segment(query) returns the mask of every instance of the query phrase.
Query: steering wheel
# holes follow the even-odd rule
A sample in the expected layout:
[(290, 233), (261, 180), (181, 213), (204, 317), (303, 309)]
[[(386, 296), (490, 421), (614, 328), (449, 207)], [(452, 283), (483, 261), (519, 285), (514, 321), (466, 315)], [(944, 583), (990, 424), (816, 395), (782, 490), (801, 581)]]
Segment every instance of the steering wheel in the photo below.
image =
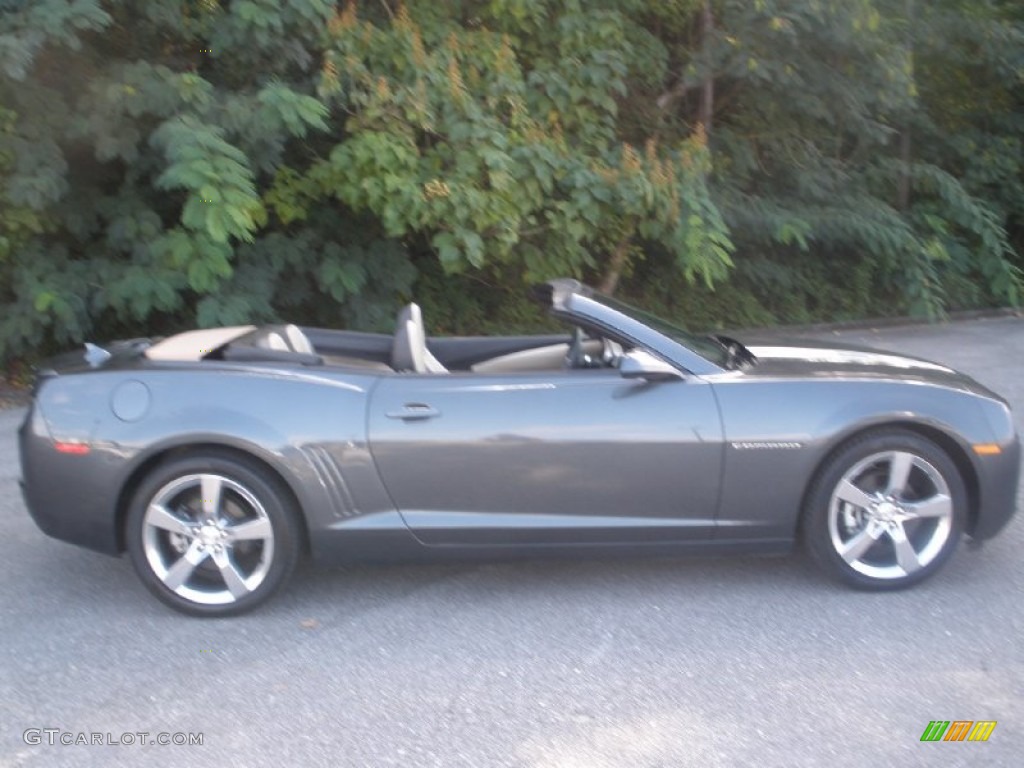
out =
[(575, 326), (573, 331), (571, 340), (565, 360), (565, 366), (570, 369), (586, 368), (590, 365), (590, 360), (584, 349), (584, 335), (581, 326)]

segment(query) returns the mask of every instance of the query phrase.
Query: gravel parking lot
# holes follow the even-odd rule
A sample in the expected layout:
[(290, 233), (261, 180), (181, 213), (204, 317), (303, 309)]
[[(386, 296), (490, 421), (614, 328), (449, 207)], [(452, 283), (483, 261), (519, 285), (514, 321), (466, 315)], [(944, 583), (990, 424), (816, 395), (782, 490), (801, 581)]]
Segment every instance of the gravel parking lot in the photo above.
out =
[[(0, 583), (3, 653), (0, 663), (0, 766), (117, 766), (156, 762), (178, 766), (510, 766), (583, 768), (669, 766), (1018, 766), (1024, 753), (1024, 515), (979, 550), (963, 546), (939, 576), (913, 590), (894, 594), (857, 594), (822, 579), (802, 557), (580, 562), (302, 570), (286, 592), (254, 615), (218, 621), (187, 619), (161, 606), (137, 581), (127, 560), (110, 558), (48, 539), (30, 521), (18, 492), (15, 432), (25, 410), (0, 411), (0, 557), (5, 575)], [(962, 368), (1009, 399), (1024, 415), (1024, 320), (1007, 317), (934, 326), (816, 334), (929, 357)], [(929, 720), (998, 720), (988, 743), (920, 743)], [(121, 741), (127, 733), (136, 744), (61, 745), (42, 732), (39, 744), (26, 743), (25, 730), (35, 728)], [(141, 735), (202, 733), (203, 745), (140, 745)]]

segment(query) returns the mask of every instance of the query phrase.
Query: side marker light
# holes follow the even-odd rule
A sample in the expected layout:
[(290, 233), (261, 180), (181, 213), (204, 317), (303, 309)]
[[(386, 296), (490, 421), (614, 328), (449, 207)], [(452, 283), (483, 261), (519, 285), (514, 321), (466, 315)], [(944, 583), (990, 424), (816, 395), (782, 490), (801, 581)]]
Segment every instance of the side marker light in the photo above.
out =
[(973, 451), (978, 455), (982, 456), (997, 455), (1001, 454), (1001, 447), (995, 443), (985, 443), (981, 444), (974, 444), (972, 447)]

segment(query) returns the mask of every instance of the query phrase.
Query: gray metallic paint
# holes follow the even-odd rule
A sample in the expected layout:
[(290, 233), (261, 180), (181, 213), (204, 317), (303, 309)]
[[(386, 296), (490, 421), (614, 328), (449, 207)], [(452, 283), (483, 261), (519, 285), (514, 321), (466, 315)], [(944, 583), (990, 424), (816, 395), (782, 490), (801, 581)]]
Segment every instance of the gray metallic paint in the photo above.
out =
[[(374, 391), (370, 411), (370, 437), (373, 453), (393, 500), (416, 536), (427, 544), (584, 543), (703, 539), (712, 536), (721, 464), (721, 425), (710, 386), (697, 380), (656, 383), (623, 379), (614, 369), (497, 376), (481, 374), (385, 377)], [(409, 402), (432, 404), (442, 415), (428, 420), (405, 421), (386, 416)]]
[[(46, 534), (112, 554), (121, 550), (120, 516), (134, 479), (167, 451), (203, 444), (245, 453), (272, 469), (295, 497), (303, 516), (312, 555), (319, 562), (635, 550), (653, 552), (782, 551), (793, 541), (806, 486), (821, 462), (847, 438), (871, 427), (897, 423), (936, 431), (956, 452), (976, 501), (971, 532), (979, 539), (995, 535), (1013, 514), (1021, 452), (1006, 403), (963, 374), (932, 369), (768, 359), (744, 371), (726, 371), (675, 342), (564, 285), (553, 291), (552, 311), (647, 349), (679, 369), (681, 378), (654, 382), (625, 378), (612, 369), (493, 375), (454, 372), (448, 375), (393, 374), (339, 367), (219, 362), (159, 363), (123, 353), (94, 370), (72, 354), (54, 363), (55, 374), (43, 378), (20, 434), (23, 488), (28, 508)], [(53, 441), (89, 443), (88, 456), (57, 453)], [(999, 456), (977, 456), (969, 447), (977, 443), (998, 443)], [(114, 410), (125, 385), (133, 396)], [(428, 418), (414, 411), (422, 405), (434, 410)]]
[[(976, 474), (998, 464), (1018, 465), (1016, 442), (1012, 436), (1000, 439), (989, 427), (974, 396), (932, 385), (909, 385), (885, 379), (850, 380), (834, 378), (809, 381), (747, 377), (721, 377), (714, 385), (722, 409), (726, 442), (791, 441), (802, 444), (801, 450), (727, 450), (720, 527), (742, 526), (755, 535), (793, 535), (807, 482), (829, 453), (848, 438), (869, 428), (897, 424), (938, 431), (956, 443)], [(980, 458), (970, 450), (970, 444), (998, 442), (1004, 447), (1005, 456)], [(989, 503), (985, 493), (981, 503)]]

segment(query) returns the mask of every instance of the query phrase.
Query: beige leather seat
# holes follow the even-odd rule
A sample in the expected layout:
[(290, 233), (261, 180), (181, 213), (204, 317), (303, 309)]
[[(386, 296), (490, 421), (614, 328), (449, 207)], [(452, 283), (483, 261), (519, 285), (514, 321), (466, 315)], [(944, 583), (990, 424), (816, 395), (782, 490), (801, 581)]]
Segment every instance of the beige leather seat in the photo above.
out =
[(295, 324), (288, 324), (284, 330), (286, 338), (292, 350), (299, 353), (310, 354), (316, 354), (314, 347), (306, 335)]
[(427, 348), (425, 330), (420, 309), (417, 304), (411, 303), (400, 312), (397, 319), (391, 357), (393, 369), (400, 372), (431, 373), (441, 374), (449, 372)]

